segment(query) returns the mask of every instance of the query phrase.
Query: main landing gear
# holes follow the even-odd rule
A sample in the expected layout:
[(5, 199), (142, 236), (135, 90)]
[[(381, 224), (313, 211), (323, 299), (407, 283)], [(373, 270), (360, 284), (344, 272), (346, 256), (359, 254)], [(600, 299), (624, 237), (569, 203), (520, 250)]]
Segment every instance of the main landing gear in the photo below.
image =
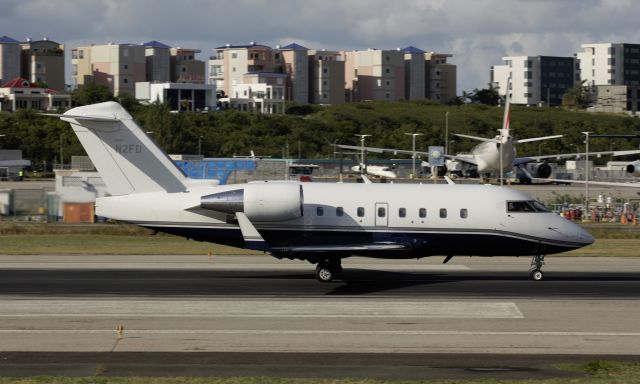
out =
[(544, 277), (543, 273), (541, 269), (544, 264), (544, 259), (545, 255), (535, 255), (532, 259), (531, 263), (530, 274), (531, 278), (535, 281), (541, 281)]
[(342, 272), (341, 260), (339, 258), (335, 259), (331, 259), (323, 260), (318, 263), (316, 267), (316, 277), (318, 281), (324, 283), (332, 281), (336, 276)]

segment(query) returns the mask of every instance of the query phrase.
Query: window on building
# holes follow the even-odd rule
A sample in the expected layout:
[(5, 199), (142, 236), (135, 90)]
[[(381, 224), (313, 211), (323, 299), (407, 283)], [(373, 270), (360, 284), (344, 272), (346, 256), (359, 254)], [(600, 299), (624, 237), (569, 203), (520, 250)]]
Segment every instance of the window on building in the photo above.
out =
[(528, 68), (532, 68), (532, 60), (526, 60), (526, 67)]
[(386, 93), (385, 96), (387, 99), (390, 99), (390, 93)]
[(123, 68), (124, 70), (128, 70), (128, 64), (123, 64)]
[(440, 88), (440, 84), (438, 81), (435, 85), (435, 88)]
[(468, 216), (468, 210), (463, 208), (464, 209), (460, 209), (460, 218), (466, 219)]
[(427, 212), (426, 208), (419, 208), (419, 217), (422, 218), (426, 218), (427, 214)]
[(186, 67), (182, 67), (181, 70), (182, 73), (186, 73), (187, 71)]
[(387, 80), (385, 83), (386, 86), (390, 86), (391, 84), (391, 82)]
[(316, 209), (316, 215), (318, 216), (322, 216), (324, 215), (324, 211), (323, 207), (319, 206)]
[(365, 211), (364, 207), (358, 207), (357, 210), (357, 216), (360, 217), (364, 217), (365, 213)]
[(377, 216), (381, 218), (384, 218), (386, 215), (386, 208), (384, 207), (378, 207), (377, 212)]
[(237, 57), (237, 53), (236, 52), (232, 52), (231, 54), (231, 58), (234, 59), (238, 58)]
[(608, 55), (615, 55), (615, 47), (608, 47)]
[(386, 74), (390, 74), (391, 73), (390, 68), (386, 68), (385, 71)]
[(328, 97), (329, 96), (325, 93), (323, 93), (322, 96), (323, 99), (327, 99)]
[(398, 214), (400, 218), (402, 218), (406, 217), (406, 208), (399, 208)]
[(328, 85), (327, 81), (323, 81), (323, 86), (327, 86)]
[(236, 67), (232, 67), (232, 72), (236, 72)]
[(327, 74), (328, 73), (328, 69), (327, 68), (323, 68), (322, 70), (323, 74)]
[(84, 52), (83, 50), (79, 50), (78, 55), (79, 59), (83, 59), (84, 57)]
[(610, 66), (616, 65), (616, 63), (615, 58), (608, 58), (608, 65), (612, 65)]
[(123, 55), (124, 57), (128, 57), (129, 55), (129, 50), (127, 49), (123, 49)]
[(344, 215), (344, 211), (343, 207), (336, 207), (336, 216), (340, 217)]
[(440, 218), (446, 218), (447, 216), (447, 210), (446, 208), (442, 208), (439, 210), (439, 214)]
[(123, 78), (123, 82), (124, 84), (128, 84), (129, 83), (129, 79), (127, 78)]
[(385, 58), (386, 61), (389, 61), (390, 59), (389, 55), (388, 57), (387, 55)]

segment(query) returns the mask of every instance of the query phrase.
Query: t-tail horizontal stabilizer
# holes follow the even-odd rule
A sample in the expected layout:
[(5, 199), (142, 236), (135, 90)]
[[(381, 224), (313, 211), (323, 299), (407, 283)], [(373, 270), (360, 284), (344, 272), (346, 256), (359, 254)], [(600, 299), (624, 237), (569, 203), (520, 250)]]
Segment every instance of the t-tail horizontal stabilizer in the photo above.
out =
[(235, 214), (239, 224), (241, 232), (245, 242), (245, 247), (248, 249), (263, 251), (271, 250), (269, 246), (246, 215), (242, 212), (238, 212)]

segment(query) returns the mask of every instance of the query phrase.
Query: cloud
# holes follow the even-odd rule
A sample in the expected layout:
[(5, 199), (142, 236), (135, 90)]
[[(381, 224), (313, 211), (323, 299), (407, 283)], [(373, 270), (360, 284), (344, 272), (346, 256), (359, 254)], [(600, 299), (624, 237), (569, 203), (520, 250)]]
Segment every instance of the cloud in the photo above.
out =
[(269, 45), (297, 42), (311, 49), (336, 49), (351, 50), (371, 47), (391, 49), (413, 45), (426, 50), (453, 54), (452, 62), (458, 65), (458, 91), (487, 86), (490, 66), (501, 63), (501, 57), (509, 55), (548, 55), (571, 56), (580, 50), (580, 44), (592, 42), (640, 42), (640, 31), (637, 27), (640, 9), (633, 0), (481, 0), (475, 1), (453, 0), (401, 0), (394, 2), (386, 0), (334, 0), (312, 1), (280, 0), (183, 0), (178, 2), (166, 0), (99, 0), (89, 1), (61, 0), (0, 0), (2, 33), (17, 39), (48, 37), (53, 40), (66, 44), (67, 48), (94, 43), (99, 44), (110, 42), (131, 43), (158, 40), (171, 45), (203, 49), (203, 61), (214, 47), (228, 43), (238, 44), (253, 41)]

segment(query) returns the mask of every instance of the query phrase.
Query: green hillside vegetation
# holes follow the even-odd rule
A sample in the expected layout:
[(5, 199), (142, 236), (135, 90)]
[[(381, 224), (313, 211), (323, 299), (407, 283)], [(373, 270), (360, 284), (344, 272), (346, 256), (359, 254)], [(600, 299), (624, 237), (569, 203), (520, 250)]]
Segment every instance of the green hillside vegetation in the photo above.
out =
[[(358, 144), (355, 134), (372, 134), (366, 145), (410, 149), (412, 140), (404, 132), (420, 132), (426, 135), (417, 139), (418, 149), (426, 150), (427, 145), (444, 145), (445, 113), (450, 111), (448, 131), (490, 137), (496, 135), (501, 125), (503, 111), (501, 107), (478, 104), (468, 104), (453, 106), (424, 101), (376, 102), (362, 102), (323, 107), (317, 106), (290, 106), (286, 115), (265, 115), (241, 112), (233, 110), (204, 113), (170, 113), (166, 105), (158, 104), (142, 106), (129, 99), (123, 99), (123, 103), (134, 117), (168, 153), (197, 154), (199, 137), (202, 137), (202, 151), (206, 157), (223, 157), (235, 155), (248, 155), (252, 149), (259, 155), (281, 156), (288, 141), (291, 157), (297, 157), (298, 140), (301, 144), (302, 158), (326, 158), (334, 155), (331, 143)], [(640, 128), (640, 119), (610, 114), (595, 114), (558, 108), (514, 107), (511, 114), (511, 126), (513, 137), (520, 138), (565, 134), (564, 138), (519, 145), (518, 155), (532, 155), (584, 151), (582, 131), (597, 133), (633, 133)], [(59, 157), (61, 137), (66, 162), (74, 155), (84, 155), (83, 150), (68, 124), (54, 118), (41, 116), (31, 110), (21, 110), (15, 113), (0, 112), (0, 132), (5, 135), (0, 142), (1, 148), (18, 148), (23, 150), (23, 156), (28, 159), (38, 168), (44, 162), (50, 163)], [(450, 136), (450, 149), (455, 152), (468, 151), (476, 142)], [(609, 150), (611, 141), (607, 139), (591, 139), (590, 151)], [(638, 149), (638, 141), (615, 140), (614, 149)], [(600, 163), (609, 159), (601, 158)]]

